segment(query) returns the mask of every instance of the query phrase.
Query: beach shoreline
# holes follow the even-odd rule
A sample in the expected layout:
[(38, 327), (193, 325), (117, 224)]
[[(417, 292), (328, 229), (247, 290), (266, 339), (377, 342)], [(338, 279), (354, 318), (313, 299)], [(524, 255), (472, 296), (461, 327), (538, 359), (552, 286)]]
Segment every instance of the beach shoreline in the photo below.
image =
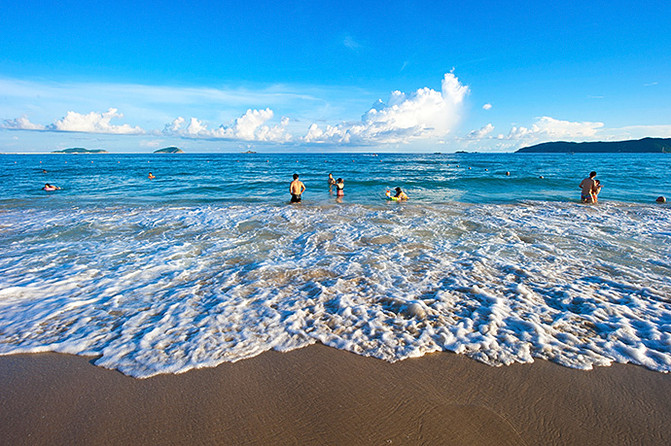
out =
[(618, 364), (583, 372), (538, 359), (532, 364), (491, 367), (460, 355), (444, 352), (392, 363), (360, 356), (318, 344), (285, 353), (270, 351), (253, 358), (176, 375), (162, 375), (138, 380), (91, 364), (91, 358), (49, 353), (0, 356), (0, 408), (0, 437), (7, 444), (433, 444), (670, 444), (671, 434), (667, 420), (671, 418), (671, 376), (637, 366)]

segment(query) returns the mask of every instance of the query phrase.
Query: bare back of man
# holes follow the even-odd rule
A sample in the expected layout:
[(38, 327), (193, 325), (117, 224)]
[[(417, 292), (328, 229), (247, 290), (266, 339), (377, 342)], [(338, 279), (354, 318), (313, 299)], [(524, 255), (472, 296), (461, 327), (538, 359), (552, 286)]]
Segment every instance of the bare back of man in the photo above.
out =
[(581, 190), (581, 201), (584, 203), (589, 203), (593, 202), (591, 193), (594, 189), (596, 185), (595, 177), (597, 172), (591, 172), (589, 176), (581, 181), (579, 187)]
[(302, 198), (302, 194), (306, 189), (305, 185), (297, 178), (299, 178), (298, 174), (294, 174), (293, 179), (290, 185), (291, 202), (300, 202)]

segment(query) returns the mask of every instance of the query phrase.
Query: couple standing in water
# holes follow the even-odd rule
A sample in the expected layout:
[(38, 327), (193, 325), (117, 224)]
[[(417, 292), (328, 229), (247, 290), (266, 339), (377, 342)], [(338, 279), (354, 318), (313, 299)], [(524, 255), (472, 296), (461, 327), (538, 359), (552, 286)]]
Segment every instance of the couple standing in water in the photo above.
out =
[(601, 191), (602, 187), (599, 180), (595, 178), (598, 172), (592, 171), (587, 178), (583, 179), (579, 186), (581, 189), (581, 202), (586, 203), (598, 203), (598, 195)]
[(330, 192), (332, 191), (332, 187), (335, 186), (336, 188), (336, 197), (340, 197), (344, 196), (344, 180), (341, 178), (337, 178), (339, 179), (335, 180), (332, 173), (329, 173), (328, 179), (329, 191)]

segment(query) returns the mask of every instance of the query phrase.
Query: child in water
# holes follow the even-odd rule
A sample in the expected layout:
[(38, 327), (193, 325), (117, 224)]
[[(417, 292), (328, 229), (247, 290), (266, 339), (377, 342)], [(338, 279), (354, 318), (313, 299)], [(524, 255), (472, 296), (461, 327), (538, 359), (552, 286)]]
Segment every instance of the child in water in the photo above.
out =
[(590, 195), (592, 200), (591, 202), (593, 203), (597, 203), (598, 201), (598, 195), (603, 187), (598, 179), (594, 179), (594, 185), (590, 191)]

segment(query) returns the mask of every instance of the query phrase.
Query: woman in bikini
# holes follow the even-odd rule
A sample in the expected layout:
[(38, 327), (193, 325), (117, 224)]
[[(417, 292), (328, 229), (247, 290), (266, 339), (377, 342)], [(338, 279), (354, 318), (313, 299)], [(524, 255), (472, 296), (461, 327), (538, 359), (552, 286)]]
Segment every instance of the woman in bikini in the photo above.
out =
[(338, 197), (340, 197), (344, 196), (344, 181), (342, 178), (338, 178), (335, 184), (336, 188), (336, 196)]

